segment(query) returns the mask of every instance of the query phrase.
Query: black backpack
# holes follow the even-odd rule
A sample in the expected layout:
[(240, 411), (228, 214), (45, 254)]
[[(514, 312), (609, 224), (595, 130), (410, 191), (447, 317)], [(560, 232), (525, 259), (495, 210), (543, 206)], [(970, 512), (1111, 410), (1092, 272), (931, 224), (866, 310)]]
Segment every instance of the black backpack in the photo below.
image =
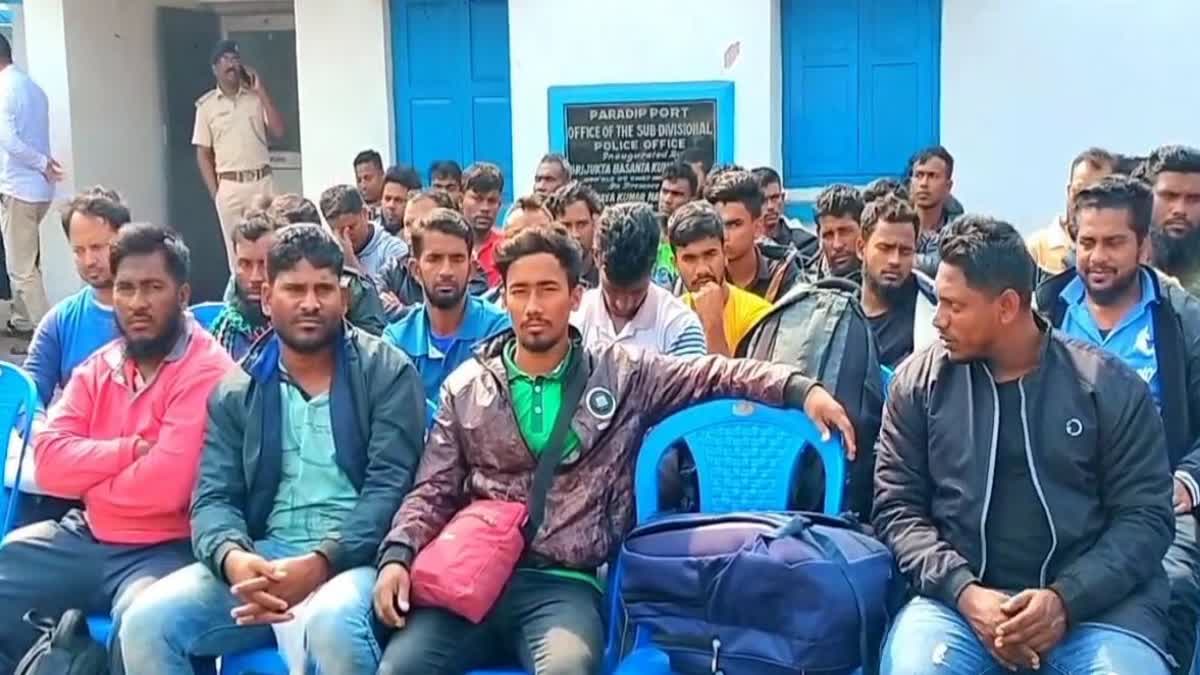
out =
[[(883, 381), (875, 338), (859, 301), (859, 287), (852, 282), (831, 278), (810, 284), (801, 282), (789, 290), (741, 343), (737, 355), (798, 367), (805, 374), (818, 380), (846, 409), (855, 428), (858, 454), (856, 461), (849, 467), (845, 507), (865, 520), (870, 517), (873, 494), (874, 447), (880, 429), (884, 397)], [(820, 511), (823, 498), (823, 467), (813, 453), (806, 453), (793, 508)]]
[(85, 616), (81, 611), (72, 609), (65, 612), (56, 624), (50, 619), (38, 616), (33, 612), (27, 612), (23, 619), (43, 634), (17, 665), (13, 675), (109, 675), (109, 657), (105, 648), (91, 637)]

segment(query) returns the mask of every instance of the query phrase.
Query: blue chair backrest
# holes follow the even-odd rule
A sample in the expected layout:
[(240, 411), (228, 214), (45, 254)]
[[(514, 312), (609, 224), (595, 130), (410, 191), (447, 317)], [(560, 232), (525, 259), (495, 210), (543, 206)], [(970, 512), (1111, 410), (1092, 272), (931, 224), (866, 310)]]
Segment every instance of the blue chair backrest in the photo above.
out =
[(890, 387), (895, 374), (893, 369), (886, 366), (881, 365), (884, 398), (885, 403), (889, 397)]
[(780, 409), (744, 400), (718, 399), (696, 405), (676, 413), (655, 426), (645, 437), (637, 458), (635, 481), (637, 523), (647, 521), (658, 509), (658, 465), (669, 448), (680, 440), (685, 441), (695, 462), (700, 488), (700, 511), (705, 512), (724, 512), (750, 510), (779, 510), (787, 507), (802, 454), (811, 447), (824, 462), (826, 480), (824, 511), (837, 514), (841, 509), (846, 471), (843, 446), (836, 437), (823, 442), (815, 426), (802, 411)]
[(196, 320), (206, 331), (210, 329), (217, 316), (224, 307), (224, 303), (213, 301), (194, 304), (189, 308)]
[(2, 452), (0, 456), (0, 488), (4, 487), (2, 480), (7, 473), (8, 448), (12, 430), (17, 430), (23, 440), (13, 487), (3, 511), (3, 519), (0, 528), (0, 539), (7, 535), (16, 517), (19, 502), (22, 465), (31, 440), (33, 418), (38, 408), (38, 393), (35, 383), (28, 373), (18, 366), (0, 360), (0, 431), (3, 435)]

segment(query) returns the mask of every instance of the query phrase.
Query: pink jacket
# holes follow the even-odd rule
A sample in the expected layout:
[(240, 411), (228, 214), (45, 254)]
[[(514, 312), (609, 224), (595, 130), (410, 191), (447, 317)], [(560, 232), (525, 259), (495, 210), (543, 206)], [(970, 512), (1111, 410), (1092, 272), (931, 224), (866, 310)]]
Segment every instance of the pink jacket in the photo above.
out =
[[(186, 337), (181, 339), (150, 382), (141, 384), (136, 392), (132, 383), (141, 379), (133, 362), (125, 358), (123, 341), (119, 339), (100, 349), (75, 370), (61, 396), (48, 413), (47, 427), (36, 436), (34, 446), (39, 483), (50, 493), (81, 495), (92, 534), (106, 543), (148, 545), (190, 537), (188, 508), (205, 434), (207, 397), (226, 373), (235, 367), (230, 357), (209, 334), (189, 319)], [(143, 457), (135, 456), (135, 441), (140, 438), (153, 446)]]

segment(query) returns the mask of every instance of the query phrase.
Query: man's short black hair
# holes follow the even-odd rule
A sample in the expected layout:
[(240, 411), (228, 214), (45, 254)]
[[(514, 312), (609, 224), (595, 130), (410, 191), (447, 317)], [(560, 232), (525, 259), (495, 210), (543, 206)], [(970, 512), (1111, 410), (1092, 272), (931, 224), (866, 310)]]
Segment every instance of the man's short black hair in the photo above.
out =
[[(1131, 226), (1139, 243), (1143, 241), (1150, 233), (1153, 205), (1153, 195), (1148, 185), (1141, 180), (1113, 174), (1108, 176), (1095, 183), (1085, 187), (1076, 194), (1072, 203), (1072, 212), (1077, 220), (1081, 209), (1125, 209), (1129, 212)], [(1071, 231), (1078, 234), (1077, 222)]]
[(1159, 174), (1164, 172), (1189, 174), (1200, 173), (1200, 149), (1181, 145), (1166, 145), (1154, 149), (1135, 172), (1135, 177), (1142, 179), (1152, 186), (1156, 183)]
[(578, 285), (582, 270), (582, 251), (574, 238), (561, 225), (533, 225), (522, 229), (503, 240), (497, 248), (496, 264), (501, 276), (507, 285), (507, 277), (510, 267), (521, 258), (547, 252), (556, 258), (566, 274), (568, 288), (573, 289)]
[(450, 178), (458, 183), (462, 182), (463, 171), (459, 164), (453, 160), (436, 160), (431, 165), (429, 171), (430, 180), (431, 182), (438, 178)]
[(287, 226), (277, 231), (275, 241), (268, 252), (267, 267), (268, 281), (274, 281), (279, 273), (292, 270), (303, 260), (318, 269), (331, 269), (339, 279), (343, 271), (344, 259), (342, 248), (327, 229), (318, 224), (302, 223)]
[(882, 177), (874, 180), (867, 184), (862, 193), (864, 204), (868, 204), (889, 194), (894, 195), (901, 199), (905, 200), (909, 199), (909, 193), (906, 185), (902, 181), (892, 178), (886, 177)]
[(1074, 157), (1070, 165), (1070, 172), (1073, 173), (1078, 166), (1085, 163), (1093, 168), (1100, 169), (1106, 168), (1115, 172), (1119, 164), (1119, 160), (1117, 156), (1110, 152), (1102, 148), (1096, 147), (1090, 147)]
[(551, 163), (559, 166), (564, 176), (565, 181), (572, 181), (573, 173), (573, 168), (565, 156), (559, 153), (547, 153), (541, 157), (538, 163), (539, 166), (545, 163)]
[(861, 237), (863, 241), (867, 241), (873, 233), (879, 222), (908, 223), (912, 225), (915, 237), (919, 238), (920, 232), (920, 223), (918, 214), (905, 197), (892, 193), (888, 193), (867, 203), (862, 212), (861, 221)]
[(584, 202), (591, 216), (595, 217), (602, 212), (603, 206), (599, 196), (594, 190), (584, 183), (577, 181), (571, 181), (560, 187), (550, 194), (545, 201), (545, 205), (555, 219), (561, 218), (569, 206), (580, 201)]
[(368, 149), (358, 153), (355, 157), (352, 166), (356, 168), (358, 165), (369, 163), (374, 165), (382, 172), (384, 168), (383, 160), (380, 153), (372, 149)]
[(996, 296), (1010, 288), (1017, 293), (1023, 306), (1029, 306), (1036, 272), (1035, 264), (1020, 233), (1009, 223), (986, 216), (967, 214), (955, 219), (942, 230), (939, 250), (942, 262), (960, 269), (971, 287)]
[(12, 63), (13, 58), (11, 45), (8, 39), (4, 35), (0, 34), (0, 61), (5, 62)]
[(705, 239), (714, 239), (723, 244), (725, 240), (724, 222), (719, 213), (713, 205), (705, 201), (692, 201), (681, 206), (669, 217), (667, 227), (669, 242), (673, 248), (683, 247)]
[(289, 224), (305, 223), (320, 224), (321, 220), (320, 214), (315, 204), (310, 200), (298, 194), (288, 193), (274, 197), (269, 203), (267, 211), (276, 217)]
[(422, 183), (418, 173), (412, 166), (404, 164), (398, 164), (388, 168), (384, 176), (384, 184), (393, 183), (399, 184), (410, 190), (422, 190)]
[(925, 163), (934, 158), (941, 159), (946, 164), (947, 170), (947, 178), (953, 177), (954, 167), (954, 158), (942, 145), (935, 145), (920, 150), (911, 157), (908, 166), (908, 175), (911, 176), (917, 165)]
[(162, 253), (166, 261), (168, 273), (179, 286), (188, 282), (190, 277), (190, 251), (178, 233), (167, 227), (149, 223), (131, 223), (121, 228), (112, 244), (110, 255), (110, 268), (115, 275), (122, 261), (131, 256), (141, 256)]
[(499, 166), (489, 162), (475, 162), (465, 171), (462, 178), (462, 187), (464, 192), (469, 190), (481, 195), (493, 192), (503, 192), (504, 186), (504, 176)]
[(680, 161), (665, 166), (658, 182), (668, 181), (685, 180), (689, 187), (691, 195), (694, 197), (698, 194), (700, 188), (698, 177), (690, 164)]
[(654, 211), (648, 204), (638, 202), (610, 205), (601, 213), (596, 231), (596, 250), (604, 268), (605, 276), (613, 283), (620, 286), (629, 286), (646, 279), (651, 273), (655, 262), (660, 241), (660, 224)]
[(854, 187), (844, 184), (834, 184), (825, 188), (818, 196), (815, 203), (815, 209), (816, 223), (819, 231), (822, 218), (833, 217), (850, 218), (857, 223), (861, 222), (864, 201), (860, 192)]
[(778, 172), (771, 167), (767, 166), (760, 166), (751, 170), (752, 174), (758, 182), (761, 188), (765, 190), (766, 187), (772, 185), (778, 185), (782, 186), (782, 180)]
[(343, 184), (331, 187), (322, 192), (320, 199), (320, 209), (327, 223), (331, 225), (339, 216), (362, 213), (364, 206), (364, 201), (361, 195), (355, 187)]
[(705, 173), (709, 172), (712, 168), (713, 164), (709, 154), (698, 148), (690, 148), (680, 153), (677, 157), (678, 161), (689, 164), (696, 163), (700, 163)]
[(64, 233), (69, 238), (71, 217), (76, 213), (102, 219), (116, 231), (131, 221), (130, 211), (117, 192), (100, 185), (96, 185), (78, 194), (62, 209), (61, 220)]
[(408, 204), (424, 199), (428, 199), (434, 202), (437, 207), (457, 211), (461, 211), (461, 206), (452, 194), (439, 190), (429, 189), (418, 192), (410, 193), (406, 202)]
[(1148, 157), (1135, 155), (1118, 154), (1114, 173), (1134, 177), (1139, 177), (1141, 168), (1146, 161)]
[(235, 226), (232, 235), (232, 242), (236, 248), (238, 241), (255, 242), (265, 235), (287, 226), (286, 221), (281, 220), (278, 216), (268, 211), (259, 209), (254, 209), (246, 212)]
[(416, 222), (409, 234), (412, 250), (414, 257), (419, 258), (423, 250), (425, 232), (433, 231), (464, 240), (469, 255), (473, 249), (474, 241), (474, 230), (462, 215), (457, 211), (452, 209), (439, 207), (425, 215)]
[(752, 175), (733, 164), (730, 168), (714, 170), (707, 182), (704, 193), (705, 200), (714, 205), (737, 202), (741, 203), (755, 220), (760, 217), (765, 199), (762, 189)]

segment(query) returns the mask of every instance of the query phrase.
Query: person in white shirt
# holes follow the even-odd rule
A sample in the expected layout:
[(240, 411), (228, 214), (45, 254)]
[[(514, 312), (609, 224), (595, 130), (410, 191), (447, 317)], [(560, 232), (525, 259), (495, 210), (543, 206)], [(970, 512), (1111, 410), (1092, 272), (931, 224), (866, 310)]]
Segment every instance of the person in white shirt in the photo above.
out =
[[(0, 35), (0, 222), (7, 269), (13, 295), (12, 314), (6, 327), (8, 335), (28, 340), (37, 324), (49, 308), (40, 268), (40, 245), (39, 226), (47, 211), (54, 194), (53, 183), (62, 180), (63, 168), (50, 154), (48, 100), (42, 89), (12, 63), (11, 43)], [(24, 353), (25, 349), (13, 347), (14, 353)]]
[(660, 234), (657, 216), (649, 204), (627, 203), (607, 207), (600, 216), (596, 231), (595, 256), (600, 272), (600, 286), (584, 292), (578, 310), (572, 314), (572, 324), (582, 332), (584, 346), (590, 347), (616, 343), (661, 354), (686, 357), (708, 354), (704, 331), (695, 313), (668, 291), (651, 283), (651, 271), (655, 264)]

